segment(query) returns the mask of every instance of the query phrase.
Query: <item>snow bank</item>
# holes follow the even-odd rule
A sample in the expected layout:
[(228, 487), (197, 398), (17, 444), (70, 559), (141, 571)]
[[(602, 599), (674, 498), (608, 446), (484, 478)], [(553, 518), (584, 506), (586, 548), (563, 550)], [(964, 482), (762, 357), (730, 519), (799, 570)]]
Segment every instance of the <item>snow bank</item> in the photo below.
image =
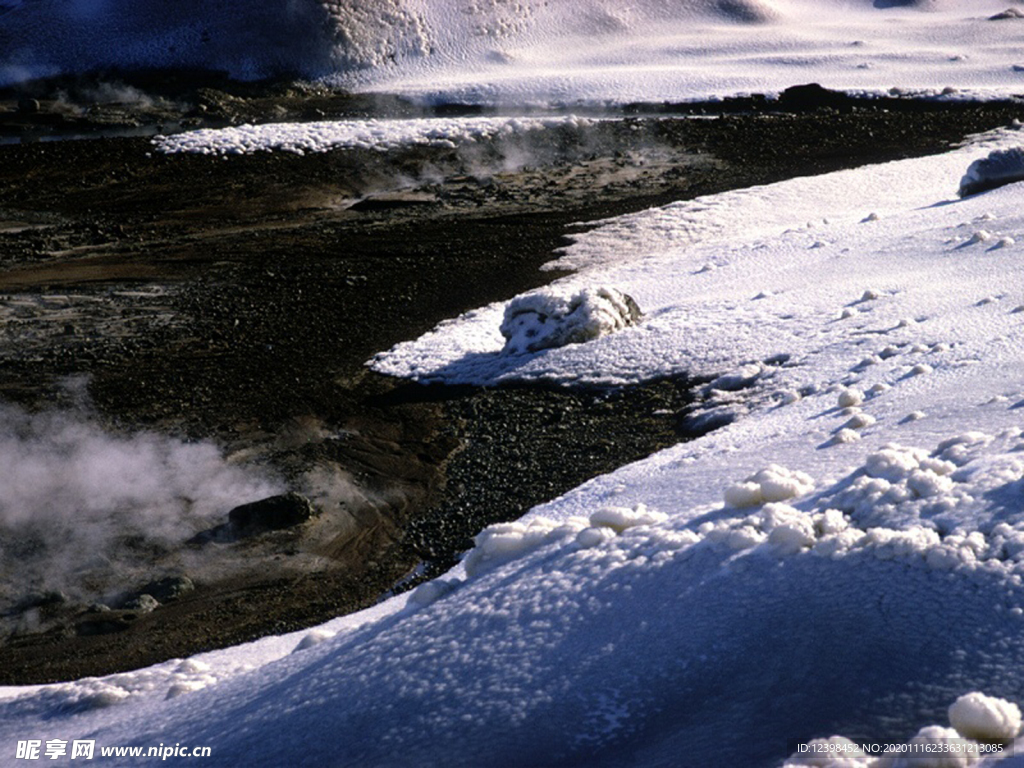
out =
[[(1024, 147), (1012, 147), (1008, 149), (995, 150), (986, 157), (975, 161), (971, 164), (960, 182), (959, 195), (963, 197), (996, 188), (1003, 185), (1024, 180)], [(978, 242), (988, 240), (992, 236), (985, 232), (986, 237), (981, 237), (979, 232)]]
[(385, 120), (373, 119), (254, 125), (245, 125), (220, 129), (206, 129), (155, 138), (154, 143), (158, 150), (167, 154), (241, 155), (262, 151), (284, 151), (299, 155), (328, 152), (335, 149), (358, 148), (384, 152), (408, 145), (451, 147), (467, 143), (496, 141), (532, 133), (543, 136), (543, 132), (566, 128), (583, 129), (592, 124), (594, 120), (569, 116), (557, 118), (472, 118)]
[[(687, 744), (695, 764), (774, 765), (786, 738), (811, 740), (841, 720), (875, 741), (903, 741), (926, 711), (938, 719), (948, 702), (966, 690), (988, 690), (1005, 699), (1024, 691), (1011, 672), (1023, 661), (1024, 564), (996, 539), (1008, 532), (984, 534), (973, 558), (933, 565), (931, 552), (963, 549), (964, 537), (938, 535), (924, 525), (905, 529), (863, 528), (827, 502), (845, 482), (841, 479), (795, 505), (774, 502), (746, 515), (719, 504), (694, 508), (596, 507), (589, 517), (531, 515), (529, 519), (484, 530), (458, 573), (431, 588), (423, 584), (401, 613), (350, 632), (307, 634), (297, 651), (247, 673), (239, 666), (227, 671), (190, 662), (31, 692), (0, 705), (0, 748), (58, 727), (64, 734), (88, 733), (102, 744), (179, 740), (217, 745), (216, 764), (234, 764), (257, 751), (273, 761), (296, 752), (287, 735), (301, 727), (339, 736), (307, 743), (301, 760), (311, 765), (333, 760), (376, 765), (425, 765), (478, 764), (488, 756), (515, 764), (662, 765)], [(964, 731), (927, 727), (915, 739), (979, 738), (1020, 728), (1011, 703), (971, 693), (950, 708), (950, 720)], [(969, 464), (993, 459), (995, 441), (976, 443)], [(715, 736), (728, 726), (741, 735), (724, 743)], [(1016, 531), (1018, 552), (1024, 551), (1024, 531)]]
[(680, 100), (756, 92), (777, 93), (796, 83), (817, 82), (832, 88), (961, 98), (1015, 94), (1020, 87), (1014, 22), (988, 20), (1006, 7), (1006, 0), (945, 0), (941, 2), (883, 2), (879, 0), (643, 0), (624, 5), (617, 0), (440, 0), (428, 3), (421, 0), (273, 0), (254, 7), (239, 0), (184, 0), (172, 4), (150, 0), (105, 0), (101, 2), (32, 1), (0, 5), (0, 47), (6, 54), (0, 69), (0, 84), (56, 73), (159, 67), (203, 68), (245, 78), (298, 74), (308, 77), (327, 76), (343, 88), (397, 92), (428, 102), (561, 104)]
[(518, 297), (509, 303), (499, 330), (506, 340), (503, 352), (509, 354), (520, 354), (589, 341), (635, 324), (641, 319), (640, 309), (632, 298), (612, 288), (586, 288), (572, 292), (555, 289), (545, 289)]

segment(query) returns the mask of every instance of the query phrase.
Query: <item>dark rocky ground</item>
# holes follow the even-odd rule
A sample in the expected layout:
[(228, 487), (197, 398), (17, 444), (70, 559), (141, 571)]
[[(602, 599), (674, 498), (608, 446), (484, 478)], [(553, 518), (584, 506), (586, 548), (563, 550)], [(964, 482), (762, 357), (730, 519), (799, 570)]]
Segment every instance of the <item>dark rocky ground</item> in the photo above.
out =
[(690, 120), (666, 105), (635, 106), (625, 120), (580, 133), (563, 132), (530, 146), (531, 160), (511, 164), (524, 147), (495, 145), (476, 152), (418, 148), (392, 152), (342, 151), (303, 157), (265, 153), (228, 159), (159, 155), (146, 137), (122, 135), (170, 126), (417, 111), (397, 100), (365, 100), (301, 86), (208, 83), (200, 89), (185, 77), (153, 96), (146, 82), (129, 83), (132, 103), (112, 100), (100, 81), (51, 84), (0, 95), (0, 134), (31, 139), (49, 132), (108, 136), (85, 141), (30, 141), (0, 146), (0, 399), (28, 409), (82, 408), (112, 431), (152, 430), (186, 439), (208, 439), (304, 489), (311, 472), (343, 474), (354, 481), (358, 494), (317, 496), (319, 516), (305, 525), (227, 542), (181, 544), (247, 565), (222, 578), (194, 578), (195, 588), (148, 612), (137, 604), (98, 614), (81, 601), (43, 594), (29, 604), (0, 606), (0, 684), (37, 682), (101, 674), (298, 628), (371, 604), (412, 572), (432, 574), (447, 567), (483, 525), (516, 516), (589, 478), (672, 443), (683, 435), (677, 415), (693, 400), (692, 382), (677, 379), (614, 392), (506, 388), (482, 390), (425, 387), (379, 377), (363, 365), (373, 354), (468, 309), (536, 287), (558, 275), (537, 270), (582, 222), (739, 186), (941, 150), (971, 133), (1006, 124), (1024, 113), (1019, 105), (847, 104), (735, 105), (735, 112), (710, 119)]

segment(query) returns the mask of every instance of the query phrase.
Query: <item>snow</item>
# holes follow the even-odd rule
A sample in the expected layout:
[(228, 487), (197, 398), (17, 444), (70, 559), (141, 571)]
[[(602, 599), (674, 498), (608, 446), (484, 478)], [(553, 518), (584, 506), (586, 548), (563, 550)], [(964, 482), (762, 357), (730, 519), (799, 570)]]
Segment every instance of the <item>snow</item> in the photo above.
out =
[(583, 343), (633, 325), (640, 319), (641, 314), (633, 299), (612, 288), (602, 287), (566, 292), (555, 289), (544, 289), (518, 297), (508, 304), (499, 330), (506, 340), (503, 352), (510, 354), (522, 354), (573, 343)]
[[(977, 161), (1018, 156), (1024, 133), (1012, 125), (937, 155), (728, 192), (610, 219), (575, 237), (548, 266), (576, 270), (546, 290), (477, 309), (373, 357), (376, 371), (425, 383), (625, 386), (685, 374), (706, 381), (692, 422), (718, 429), (614, 471), (477, 535), (473, 548), (451, 573), (365, 612), (305, 631), (98, 679), (0, 690), (0, 755), (12, 755), (19, 739), (95, 738), (99, 745), (210, 744), (212, 765), (675, 765), (800, 765), (786, 744), (920, 743), (924, 740), (1009, 740), (1019, 735), (1024, 694), (1024, 358), (1024, 278), (1018, 250), (1024, 228), (1024, 185), (1016, 182), (960, 197), (961, 178), (978, 176)], [(329, 4), (329, 13), (350, 23), (348, 37), (330, 40), (340, 82), (432, 100), (567, 102), (683, 99), (782, 88), (808, 79), (855, 91), (998, 96), (1019, 91), (1021, 30), (1013, 18), (990, 22), (1007, 0), (918, 3), (786, 0), (734, 2), (437, 2), (390, 0), (387, 35), (361, 4)], [(230, 154), (267, 149), (312, 152), (347, 146), (386, 149), (410, 143), (458, 143), (554, 128), (576, 118), (469, 118), (457, 120), (356, 121), (199, 132), (161, 140), (163, 150)], [(545, 316), (565, 320), (582, 307), (595, 308), (602, 332), (531, 350), (521, 337)], [(24, 30), (30, 14), (55, 7), (41, 1), (0, 5), (0, 35)], [(100, 29), (111, 3), (94, 5), (78, 22)], [(847, 751), (824, 765), (885, 765)], [(80, 42), (56, 68), (96, 59)], [(623, 311), (627, 294), (645, 311), (642, 319)], [(932, 764), (968, 764), (964, 755), (944, 755)], [(214, 3), (222, 33), (230, 4)], [(42, 64), (20, 48), (14, 65)], [(536, 318), (505, 331), (525, 308)]]
[(187, 153), (210, 155), (240, 155), (263, 151), (283, 151), (299, 155), (328, 152), (337, 149), (359, 148), (383, 152), (410, 145), (453, 147), (466, 143), (499, 141), (504, 138), (562, 128), (583, 129), (594, 120), (574, 117), (532, 118), (488, 118), (417, 119), (397, 120), (372, 119), (236, 126), (222, 129), (204, 129), (156, 138), (153, 142), (159, 150), (167, 154)]
[(550, 2), (525, 0), (516, 3), (468, 2), (457, 9), (448, 4), (420, 3), (421, 33), (430, 53), (407, 56), (396, 66), (336, 74), (335, 82), (373, 91), (401, 93), (427, 103), (460, 102), (506, 104), (673, 102), (754, 93), (775, 94), (796, 83), (817, 82), (835, 89), (876, 94), (888, 93), (949, 98), (987, 98), (1018, 93), (1022, 63), (1015, 48), (1020, 34), (1016, 21), (992, 21), (990, 17), (1006, 9), (1006, 0), (945, 0), (903, 3), (862, 0), (749, 0), (736, 2), (647, 0), (626, 5), (608, 0)]
[(269, 0), (256, 10), (241, 0), (186, 0), (171, 4), (154, 0), (106, 0), (90, 3), (38, 0), (30, 3), (7, 1), (0, 8), (1, 84), (65, 72), (161, 67), (204, 68), (250, 78), (296, 73), (326, 78), (347, 89), (403, 94), (426, 103), (560, 104), (683, 101), (758, 92), (774, 94), (796, 83), (818, 82), (830, 88), (860, 92), (935, 96), (948, 99), (1004, 97), (1019, 92), (1024, 60), (1020, 56), (1020, 19), (993, 20), (1012, 0), (935, 0), (931, 2), (885, 2), (878, 0), (640, 0), (422, 0)]
[(1021, 728), (1021, 713), (1019, 707), (1014, 703), (985, 695), (979, 692), (971, 692), (958, 698), (949, 708), (949, 719), (953, 727), (964, 737), (986, 741), (1006, 741), (1017, 736)]
[[(1014, 147), (1003, 150), (995, 150), (986, 157), (976, 161), (969, 166), (960, 183), (959, 195), (963, 196), (973, 194), (1013, 182), (1024, 180), (1024, 148)], [(976, 242), (985, 242), (992, 238), (991, 233), (980, 229), (974, 236)]]
[[(1024, 186), (1015, 184), (958, 199), (957, 181), (974, 160), (1024, 140), (1012, 127), (975, 139), (949, 153), (714, 195), (613, 219), (577, 237), (555, 262), (577, 269), (545, 294), (566, 296), (609, 284), (635, 297), (646, 313), (638, 324), (579, 343), (510, 356), (500, 329), (509, 301), (475, 310), (374, 358), (376, 369), (422, 381), (628, 384), (685, 373), (706, 377), (705, 408), (731, 411), (718, 430), (601, 477), (476, 537), (475, 546), (451, 573), (377, 609), (318, 629), (110, 677), (16, 691), (0, 704), (0, 750), (27, 737), (90, 735), (103, 744), (195, 743), (215, 745), (214, 765), (255, 759), (310, 764), (664, 764), (683, 751), (697, 764), (776, 765), (787, 758), (787, 741), (847, 737), (907, 742), (916, 737), (1005, 738), (1020, 728), (1014, 707), (1024, 700), (1024, 535), (1021, 322), (1024, 277), (1015, 248), (970, 241), (981, 223), (994, 234), (1020, 237)], [(297, 733), (327, 735), (299, 745)]]

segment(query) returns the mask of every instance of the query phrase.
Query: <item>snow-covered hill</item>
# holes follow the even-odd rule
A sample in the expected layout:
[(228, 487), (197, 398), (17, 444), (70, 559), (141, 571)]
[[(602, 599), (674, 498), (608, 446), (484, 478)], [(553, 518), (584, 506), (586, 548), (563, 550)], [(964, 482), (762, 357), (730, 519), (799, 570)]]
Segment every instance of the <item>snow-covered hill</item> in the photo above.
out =
[(756, 91), (774, 92), (799, 82), (817, 81), (834, 88), (880, 90), (896, 87), (937, 92), (951, 88), (983, 95), (1021, 91), (1021, 18), (990, 19), (1006, 9), (1008, 0), (942, 0), (911, 2), (892, 0), (597, 0), (277, 0), (255, 4), (231, 0), (186, 0), (170, 3), (148, 0), (4, 0), (0, 7), (0, 82), (12, 82), (39, 75), (116, 67), (198, 67), (225, 71), (242, 78), (294, 73), (312, 77), (326, 76), (346, 87), (403, 92), (429, 101), (543, 102), (677, 100)]

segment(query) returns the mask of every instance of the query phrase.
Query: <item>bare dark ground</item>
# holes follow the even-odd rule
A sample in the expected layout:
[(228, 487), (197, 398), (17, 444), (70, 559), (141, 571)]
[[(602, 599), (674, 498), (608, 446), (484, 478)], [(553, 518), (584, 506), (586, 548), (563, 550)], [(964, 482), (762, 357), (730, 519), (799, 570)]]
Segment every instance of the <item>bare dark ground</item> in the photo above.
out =
[[(509, 168), (510, 147), (492, 146), (481, 152), (418, 148), (388, 153), (346, 151), (303, 157), (267, 153), (226, 159), (159, 155), (144, 137), (0, 146), (0, 313), (4, 316), (0, 399), (34, 409), (76, 405), (67, 377), (86, 381), (89, 409), (111, 430), (149, 429), (186, 438), (213, 438), (227, 453), (247, 455), (298, 484), (313, 469), (343, 471), (353, 478), (364, 500), (320, 498), (323, 523), (225, 545), (252, 562), (242, 575), (196, 583), (196, 590), (149, 613), (119, 609), (99, 617), (83, 604), (54, 600), (36, 605), (32, 628), (19, 623), (18, 611), (6, 608), (7, 636), (0, 638), (0, 685), (39, 682), (109, 673), (310, 625), (371, 604), (420, 565), (419, 573), (443, 570), (483, 525), (511, 518), (585, 480), (681, 439), (675, 416), (691, 399), (690, 381), (665, 381), (617, 392), (429, 388), (382, 378), (363, 367), (368, 357), (463, 311), (541, 285), (557, 275), (538, 270), (579, 223), (715, 191), (943, 150), (968, 134), (1006, 124), (1024, 111), (1006, 104), (950, 109), (935, 104), (905, 111), (865, 108), (789, 114), (736, 114), (715, 119), (637, 118), (546, 138), (531, 165)], [(246, 117), (275, 108), (273, 92), (236, 107)], [(302, 98), (291, 94), (285, 113), (302, 116)], [(345, 113), (337, 98), (315, 109)]]

